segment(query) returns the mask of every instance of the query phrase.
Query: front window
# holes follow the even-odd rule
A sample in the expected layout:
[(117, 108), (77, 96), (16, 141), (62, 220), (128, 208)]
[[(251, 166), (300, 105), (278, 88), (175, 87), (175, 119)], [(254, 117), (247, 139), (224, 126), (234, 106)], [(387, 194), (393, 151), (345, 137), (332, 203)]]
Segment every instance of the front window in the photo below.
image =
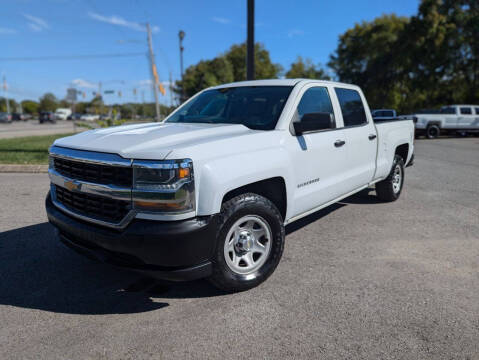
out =
[(270, 130), (274, 129), (288, 97), (292, 89), (292, 86), (246, 86), (242, 87), (232, 87), (207, 90), (187, 103), (178, 111), (165, 121), (169, 123), (187, 123), (240, 124), (252, 129), (261, 130)]

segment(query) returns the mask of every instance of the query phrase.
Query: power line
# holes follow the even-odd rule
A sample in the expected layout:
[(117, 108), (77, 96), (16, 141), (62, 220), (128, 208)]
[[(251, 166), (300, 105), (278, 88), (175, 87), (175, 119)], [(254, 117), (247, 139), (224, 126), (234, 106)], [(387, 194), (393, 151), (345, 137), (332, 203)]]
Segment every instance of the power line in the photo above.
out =
[(126, 57), (143, 56), (147, 55), (143, 52), (133, 52), (131, 53), (121, 53), (99, 54), (82, 55), (52, 56), (25, 57), (0, 57), (0, 61), (33, 61), (54, 60), (71, 60), (90, 59), (105, 58)]

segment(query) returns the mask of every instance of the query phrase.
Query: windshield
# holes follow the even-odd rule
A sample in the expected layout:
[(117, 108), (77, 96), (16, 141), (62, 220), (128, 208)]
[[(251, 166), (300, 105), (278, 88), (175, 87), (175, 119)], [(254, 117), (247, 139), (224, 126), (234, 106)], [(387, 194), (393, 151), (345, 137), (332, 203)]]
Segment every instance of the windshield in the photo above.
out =
[(274, 129), (288, 97), (292, 89), (292, 86), (247, 86), (243, 87), (232, 87), (208, 90), (189, 102), (181, 109), (170, 117), (166, 122), (177, 123), (207, 123), (218, 124), (222, 123), (231, 124), (242, 124), (252, 129), (263, 130), (270, 130)]

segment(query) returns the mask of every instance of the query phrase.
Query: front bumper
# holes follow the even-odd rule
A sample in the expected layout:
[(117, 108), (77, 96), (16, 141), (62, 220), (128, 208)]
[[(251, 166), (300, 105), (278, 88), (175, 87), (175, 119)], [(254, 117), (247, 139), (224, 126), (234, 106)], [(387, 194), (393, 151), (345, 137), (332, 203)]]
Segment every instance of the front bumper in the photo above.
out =
[(191, 280), (209, 276), (211, 272), (211, 260), (216, 244), (216, 216), (197, 217), (192, 219), (177, 221), (156, 221), (135, 219), (125, 228), (121, 230), (116, 230), (92, 224), (72, 217), (64, 213), (53, 204), (49, 193), (46, 199), (46, 209), (49, 221), (57, 230), (61, 241), (78, 252), (91, 258), (132, 270), (157, 278), (174, 281)]

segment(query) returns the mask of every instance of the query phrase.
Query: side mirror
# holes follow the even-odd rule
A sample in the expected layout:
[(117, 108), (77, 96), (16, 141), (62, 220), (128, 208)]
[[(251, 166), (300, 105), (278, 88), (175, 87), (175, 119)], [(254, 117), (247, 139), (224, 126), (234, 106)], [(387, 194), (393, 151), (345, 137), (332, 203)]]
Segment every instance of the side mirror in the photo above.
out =
[(296, 136), (301, 136), (303, 133), (328, 129), (331, 129), (335, 127), (335, 122), (332, 114), (324, 112), (320, 112), (316, 113), (310, 113), (304, 114), (299, 122), (293, 122), (293, 126), (295, 131)]

